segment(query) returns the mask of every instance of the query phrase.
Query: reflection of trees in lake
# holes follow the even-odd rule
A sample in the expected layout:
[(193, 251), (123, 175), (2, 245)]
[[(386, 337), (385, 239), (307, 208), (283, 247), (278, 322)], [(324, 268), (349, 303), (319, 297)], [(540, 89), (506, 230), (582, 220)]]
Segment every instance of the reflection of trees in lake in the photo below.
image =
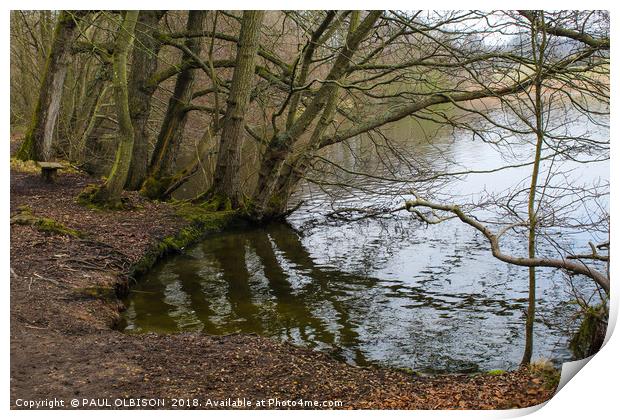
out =
[(212, 258), (220, 270), (221, 279), (227, 285), (226, 296), (233, 312), (237, 318), (234, 322), (241, 332), (262, 332), (263, 328), (258, 307), (253, 302), (253, 295), (249, 284), (251, 276), (246, 265), (246, 241), (244, 237), (235, 234), (218, 236), (211, 247), (209, 242), (204, 242), (208, 249), (205, 253), (205, 258)]

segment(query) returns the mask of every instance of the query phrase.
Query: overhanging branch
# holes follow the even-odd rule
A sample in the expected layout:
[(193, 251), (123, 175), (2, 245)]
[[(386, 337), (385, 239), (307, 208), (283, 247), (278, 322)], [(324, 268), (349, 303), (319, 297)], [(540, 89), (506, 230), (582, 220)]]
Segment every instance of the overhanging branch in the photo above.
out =
[(501, 250), (499, 239), (500, 235), (494, 233), (486, 226), (471, 216), (467, 215), (458, 205), (434, 203), (417, 197), (415, 199), (406, 201), (405, 206), (406, 210), (415, 214), (417, 217), (420, 213), (415, 213), (418, 208), (424, 208), (451, 213), (457, 217), (463, 222), (474, 228), (483, 234), (490, 243), (493, 256), (504, 262), (515, 265), (530, 267), (548, 267), (562, 269), (572, 273), (586, 276), (590, 278), (605, 291), (608, 296), (610, 292), (610, 280), (608, 276), (586, 264), (581, 261), (568, 257), (564, 258), (528, 257), (519, 257), (506, 254)]

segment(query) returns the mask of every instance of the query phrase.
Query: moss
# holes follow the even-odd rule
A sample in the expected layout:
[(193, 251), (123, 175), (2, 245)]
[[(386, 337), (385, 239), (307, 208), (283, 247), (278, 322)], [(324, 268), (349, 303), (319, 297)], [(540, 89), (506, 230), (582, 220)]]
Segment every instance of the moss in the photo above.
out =
[(94, 199), (93, 201), (95, 195), (99, 188), (99, 186), (92, 184), (88, 184), (79, 194), (76, 200), (78, 204), (84, 205), (89, 207), (91, 206), (95, 206)]
[(26, 205), (21, 205), (16, 208), (16, 214), (23, 213), (32, 214), (32, 210), (30, 206)]
[[(41, 173), (41, 168), (36, 161), (32, 160), (22, 160), (14, 157), (10, 159), (10, 168), (12, 171), (24, 173)], [(70, 173), (77, 174), (81, 172), (73, 166), (67, 161), (59, 160), (61, 161), (57, 161), (65, 166), (57, 171), (60, 173)]]
[(584, 315), (577, 333), (573, 337), (570, 342), (570, 348), (576, 358), (580, 359), (588, 357), (596, 353), (600, 348), (605, 337), (606, 329), (607, 310), (604, 303), (588, 308)]
[(419, 373), (414, 370), (410, 368), (404, 367), (399, 367), (401, 368), (396, 368), (396, 370), (400, 371), (413, 376), (421, 376)]
[(144, 182), (140, 190), (140, 194), (152, 200), (161, 199), (164, 194), (173, 181), (173, 177), (167, 177), (157, 178), (150, 175)]
[(22, 160), (15, 158), (10, 158), (10, 168), (12, 171), (24, 173), (39, 173), (41, 170), (39, 166), (37, 165), (35, 161), (31, 160)]
[(102, 187), (98, 185), (90, 184), (84, 188), (84, 190), (77, 196), (76, 201), (79, 204), (94, 210), (123, 210), (127, 208), (122, 200), (112, 201), (105, 200), (99, 195)]
[(163, 187), (158, 179), (152, 177), (148, 177), (143, 183), (139, 193), (148, 198), (153, 199), (159, 198), (160, 195), (163, 191)]
[(83, 237), (84, 235), (77, 230), (66, 227), (61, 223), (51, 218), (39, 217), (33, 215), (30, 208), (27, 206), (22, 206), (17, 209), (18, 211), (15, 215), (11, 216), (10, 224), (31, 225), (41, 232), (45, 233), (66, 235), (76, 237)]
[(209, 191), (199, 197), (193, 201), (206, 210), (213, 212), (222, 211), (228, 211), (232, 210), (232, 206), (231, 199), (224, 195), (220, 194), (216, 194), (211, 191)]
[[(212, 189), (210, 189), (192, 200), (192, 203), (196, 204), (207, 210), (214, 212), (219, 211), (229, 211), (233, 209), (231, 198), (223, 194), (217, 193)], [(241, 210), (245, 206), (241, 206)]]
[(31, 123), (31, 128), (29, 128), (27, 134), (26, 134), (22, 143), (15, 155), (15, 158), (18, 160), (26, 161), (34, 159), (34, 138), (33, 129), (34, 125), (38, 122), (38, 115), (40, 112), (40, 101), (37, 101), (36, 109), (33, 114), (33, 120)]
[(62, 224), (52, 219), (48, 218), (40, 218), (33, 224), (39, 231), (47, 233), (68, 235), (70, 236), (79, 237), (83, 236), (80, 232), (74, 229), (68, 228)]
[(493, 376), (497, 376), (502, 375), (506, 373), (506, 371), (501, 369), (495, 369), (485, 372), (489, 375)]
[(231, 210), (225, 211), (212, 211), (209, 203), (197, 204), (193, 204), (187, 201), (172, 201), (170, 204), (175, 208), (176, 214), (188, 222), (188, 225), (184, 227), (175, 235), (165, 237), (149, 252), (141, 258), (139, 262), (132, 269), (131, 276), (135, 277), (149, 270), (159, 259), (168, 254), (182, 251), (188, 246), (201, 240), (208, 234), (218, 232), (232, 225), (240, 220), (236, 212)]
[(270, 197), (265, 208), (259, 208), (253, 200), (246, 200), (242, 209), (244, 216), (250, 221), (262, 223), (269, 221), (284, 220), (285, 216), (287, 213), (287, 200), (282, 194), (272, 194)]
[[(34, 174), (35, 173), (41, 173), (41, 168), (36, 161), (32, 160), (23, 160), (16, 158), (10, 158), (10, 169), (15, 172), (28, 173)], [(73, 166), (67, 161), (59, 160), (61, 161), (57, 161), (65, 166), (57, 171), (60, 173), (70, 173), (77, 174), (81, 172)]]
[(278, 209), (282, 208), (284, 199), (278, 195), (274, 194), (269, 198), (268, 205), (270, 209)]
[(196, 204), (186, 201), (172, 201), (170, 204), (175, 208), (176, 214), (185, 220), (192, 223), (198, 223), (205, 226), (210, 229), (213, 228), (219, 228), (229, 220), (236, 212), (231, 210), (230, 208), (222, 211), (214, 210), (215, 205), (212, 201)]

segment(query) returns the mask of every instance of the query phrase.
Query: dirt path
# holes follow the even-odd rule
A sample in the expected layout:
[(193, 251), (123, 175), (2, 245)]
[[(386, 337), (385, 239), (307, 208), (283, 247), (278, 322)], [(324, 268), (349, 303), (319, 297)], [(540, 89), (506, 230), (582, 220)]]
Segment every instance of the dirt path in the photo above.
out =
[[(422, 377), (395, 370), (358, 368), (337, 361), (324, 354), (253, 335), (212, 336), (201, 334), (155, 335), (127, 335), (113, 330), (123, 306), (114, 293), (125, 284), (130, 268), (165, 237), (174, 234), (187, 224), (169, 205), (145, 201), (135, 194), (129, 196), (135, 210), (119, 212), (91, 210), (75, 203), (75, 197), (88, 184), (97, 181), (78, 174), (60, 174), (57, 184), (42, 184), (38, 175), (11, 171), (11, 215), (27, 207), (33, 216), (51, 218), (85, 235), (81, 238), (69, 235), (44, 233), (32, 225), (11, 224), (11, 407), (18, 408), (17, 400), (60, 399), (68, 405), (70, 399), (105, 399), (114, 406), (116, 398), (169, 398), (190, 399), (189, 404), (210, 408), (219, 400), (229, 408), (232, 400), (245, 398), (254, 401), (265, 399), (320, 401), (342, 401), (342, 408), (398, 408), (421, 409), (462, 408), (505, 408), (531, 406), (545, 401), (553, 394), (539, 375), (521, 371), (498, 375), (461, 375)], [(166, 408), (171, 408), (172, 400), (166, 400)]]

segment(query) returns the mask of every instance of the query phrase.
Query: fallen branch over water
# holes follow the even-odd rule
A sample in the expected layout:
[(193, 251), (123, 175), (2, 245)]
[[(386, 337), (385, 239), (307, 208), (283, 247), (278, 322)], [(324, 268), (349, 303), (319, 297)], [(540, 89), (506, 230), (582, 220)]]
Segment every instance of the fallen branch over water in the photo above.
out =
[(504, 228), (496, 234), (483, 224), (473, 217), (466, 214), (458, 205), (434, 203), (423, 199), (416, 196), (415, 200), (408, 200), (405, 204), (404, 209), (414, 214), (421, 220), (427, 223), (436, 224), (447, 219), (439, 217), (430, 218), (417, 211), (418, 208), (426, 208), (438, 211), (449, 213), (455, 216), (465, 223), (471, 226), (483, 234), (488, 240), (490, 244), (493, 256), (504, 262), (515, 265), (531, 267), (549, 267), (562, 269), (575, 274), (585, 275), (593, 280), (609, 295), (610, 287), (610, 281), (608, 276), (581, 261), (577, 260), (578, 256), (569, 256), (560, 258), (534, 257), (519, 257), (506, 254), (501, 250), (500, 241), (500, 236), (508, 230)]

